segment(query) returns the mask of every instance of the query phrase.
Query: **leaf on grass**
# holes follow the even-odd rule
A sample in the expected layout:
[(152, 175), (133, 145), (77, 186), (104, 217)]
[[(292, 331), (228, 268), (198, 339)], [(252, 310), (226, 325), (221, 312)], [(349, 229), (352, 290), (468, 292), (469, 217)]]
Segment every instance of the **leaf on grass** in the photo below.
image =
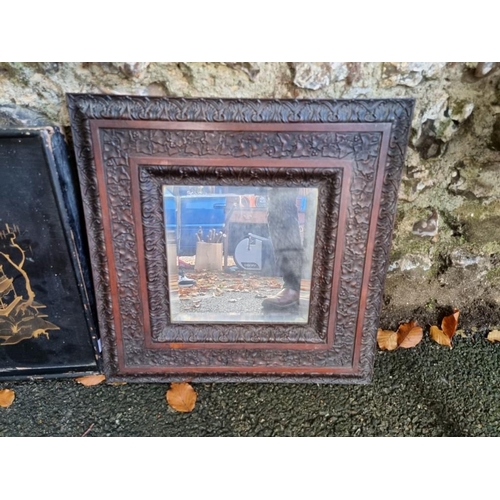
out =
[(406, 348), (410, 348), (415, 346), (422, 340), (423, 336), (423, 329), (414, 321), (409, 321), (411, 322), (400, 325), (397, 332), (397, 343), (398, 347)]
[(430, 331), (430, 337), (436, 342), (441, 345), (443, 345), (447, 346), (451, 348), (452, 347), (451, 343), (451, 339), (446, 335), (445, 336), (444, 332), (436, 326), (431, 326)]
[(387, 350), (391, 351), (396, 349), (398, 347), (397, 338), (397, 332), (379, 329), (377, 335), (377, 341), (379, 348), (383, 350)]
[(94, 386), (99, 384), (105, 380), (105, 375), (101, 374), (97, 375), (92, 375), (80, 377), (75, 379), (75, 381), (85, 386)]
[(9, 389), (2, 389), (4, 390), (0, 390), (0, 407), (2, 407), (6, 408), (10, 407), (13, 402), (15, 398), (15, 392)]
[(494, 330), (488, 333), (487, 340), (489, 340), (491, 342), (500, 342), (500, 331), (498, 330)]
[(439, 344), (447, 346), (452, 348), (451, 340), (455, 334), (457, 329), (459, 313), (459, 310), (455, 309), (453, 314), (445, 317), (442, 321), (441, 325), (441, 329), (436, 326), (431, 326), (430, 331), (430, 335), (433, 340)]
[(410, 348), (415, 346), (422, 340), (423, 334), (423, 329), (414, 321), (399, 325), (397, 332), (378, 329), (377, 340), (380, 349), (392, 351), (399, 347), (406, 348)]
[(170, 389), (166, 393), (166, 399), (170, 407), (179, 412), (191, 412), (195, 406), (197, 395), (191, 385), (187, 383), (171, 383)]

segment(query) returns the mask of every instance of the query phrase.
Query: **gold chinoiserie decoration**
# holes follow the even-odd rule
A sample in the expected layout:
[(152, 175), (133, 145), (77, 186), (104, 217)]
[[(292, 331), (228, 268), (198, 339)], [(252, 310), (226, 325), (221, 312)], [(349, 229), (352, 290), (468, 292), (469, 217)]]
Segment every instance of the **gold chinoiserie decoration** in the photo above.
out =
[[(6, 228), (7, 232), (1, 232), (8, 237), (10, 244), (8, 253), (0, 251), (0, 346), (17, 344), (22, 341), (44, 335), (49, 338), (48, 330), (59, 330), (58, 326), (46, 320), (47, 315), (39, 313), (45, 306), (34, 301), (35, 295), (31, 287), (30, 279), (24, 269), (25, 257), (25, 252), (16, 242), (16, 234), (7, 223)], [(6, 274), (5, 269), (6, 262), (17, 271), (22, 279), (22, 285), (14, 283), (17, 276), (11, 277)], [(19, 290), (25, 289), (26, 297)]]

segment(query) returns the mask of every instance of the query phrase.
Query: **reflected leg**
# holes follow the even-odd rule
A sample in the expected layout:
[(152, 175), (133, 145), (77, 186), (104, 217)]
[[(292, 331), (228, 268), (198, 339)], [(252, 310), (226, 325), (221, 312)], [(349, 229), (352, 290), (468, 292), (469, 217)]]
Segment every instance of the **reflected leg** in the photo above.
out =
[(298, 216), (296, 201), (298, 194), (298, 189), (285, 188), (287, 189), (271, 189), (269, 197), (268, 222), (270, 234), (278, 266), (282, 274), (284, 283), (282, 291), (275, 297), (264, 300), (262, 306), (284, 308), (298, 304), (299, 300), (303, 255), (303, 250), (300, 235)]

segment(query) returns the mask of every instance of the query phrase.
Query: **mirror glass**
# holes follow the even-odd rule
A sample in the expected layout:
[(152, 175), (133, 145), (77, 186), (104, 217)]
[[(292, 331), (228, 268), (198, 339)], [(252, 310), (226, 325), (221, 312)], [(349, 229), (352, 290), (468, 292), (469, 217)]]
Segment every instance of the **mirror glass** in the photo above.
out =
[(309, 304), (316, 224), (318, 188), (263, 187), (259, 186), (179, 186), (163, 185), (163, 192), (171, 313), (172, 323), (308, 323)]

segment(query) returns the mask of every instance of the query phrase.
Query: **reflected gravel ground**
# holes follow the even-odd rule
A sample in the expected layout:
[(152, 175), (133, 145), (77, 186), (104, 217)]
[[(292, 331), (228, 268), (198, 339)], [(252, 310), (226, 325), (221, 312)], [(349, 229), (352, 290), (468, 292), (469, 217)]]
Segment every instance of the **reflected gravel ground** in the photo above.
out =
[(432, 343), (427, 337), (414, 349), (377, 353), (373, 383), (363, 386), (276, 384), (192, 384), (199, 395), (194, 412), (187, 414), (176, 413), (167, 406), (164, 397), (169, 384), (131, 384), (119, 386), (103, 385), (85, 388), (70, 380), (0, 383), (0, 387), (15, 389), (17, 398), (9, 409), (0, 408), (0, 436), (80, 436), (94, 423), (88, 436), (494, 436), (500, 435), (500, 373), (499, 369), (500, 344), (491, 344), (483, 338), (487, 332), (480, 332), (469, 338), (457, 338), (453, 350)]
[(275, 310), (271, 311), (262, 309), (262, 301), (267, 297), (272, 297), (282, 290), (283, 282), (281, 278), (273, 277), (263, 277), (256, 273), (238, 272), (231, 274), (220, 272), (204, 271), (200, 272), (190, 271), (186, 277), (196, 280), (195, 285), (187, 287), (180, 287), (171, 294), (172, 320), (176, 323), (189, 322), (210, 323), (239, 322), (256, 323), (260, 322), (293, 323), (306, 324), (308, 320), (310, 280), (302, 280), (299, 305), (280, 311)]
[(309, 304), (308, 297), (302, 297), (299, 306), (290, 308), (283, 311), (270, 311), (262, 308), (262, 302), (265, 297), (273, 297), (278, 290), (272, 289), (261, 289), (258, 294), (253, 293), (235, 292), (237, 291), (223, 293), (219, 296), (211, 295), (199, 296), (192, 298), (187, 297), (180, 302), (180, 312), (172, 318), (174, 322), (198, 322), (205, 323), (209, 322), (218, 323), (226, 322), (235, 323), (244, 322), (248, 323), (263, 322), (290, 323), (307, 324)]

